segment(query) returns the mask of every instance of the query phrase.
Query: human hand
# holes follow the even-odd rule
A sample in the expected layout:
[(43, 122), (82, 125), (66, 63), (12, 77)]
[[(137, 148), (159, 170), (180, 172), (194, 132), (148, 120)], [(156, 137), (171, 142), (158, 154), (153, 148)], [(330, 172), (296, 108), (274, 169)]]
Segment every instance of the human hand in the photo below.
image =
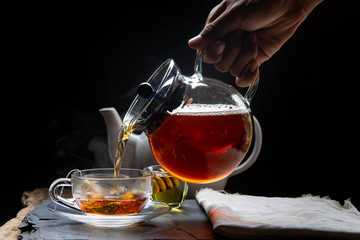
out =
[(240, 87), (246, 87), (256, 80), (259, 76), (259, 66), (277, 52), (280, 48), (293, 34), (300, 24), (304, 21), (307, 16), (322, 0), (304, 0), (300, 1), (290, 0), (224, 0), (210, 12), (203, 30), (195, 37), (189, 40), (189, 46), (194, 49), (202, 50), (205, 49), (204, 62), (213, 64), (218, 71), (223, 72), (229, 71), (236, 79), (236, 84)]

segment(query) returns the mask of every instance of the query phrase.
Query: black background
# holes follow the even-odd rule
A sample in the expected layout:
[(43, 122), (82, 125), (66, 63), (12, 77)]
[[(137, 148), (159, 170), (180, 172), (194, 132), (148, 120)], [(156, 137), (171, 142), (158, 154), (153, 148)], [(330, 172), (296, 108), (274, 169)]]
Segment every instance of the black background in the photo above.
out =
[[(4, 22), (3, 33), (3, 46), (4, 56), (2, 88), (4, 140), (2, 160), (1, 224), (13, 217), (21, 207), (21, 195), (23, 191), (48, 186), (54, 179), (65, 176), (70, 169), (94, 167), (94, 156), (87, 148), (90, 140), (94, 138), (106, 139), (105, 123), (98, 112), (98, 108), (113, 106), (121, 113), (125, 112), (134, 97), (135, 87), (152, 73), (161, 62), (172, 57), (186, 75), (191, 75), (195, 52), (187, 46), (187, 41), (200, 32), (208, 14), (219, 1), (182, 1), (170, 3), (158, 1), (143, 5), (133, 2), (124, 6), (109, 6), (108, 11), (52, 5), (44, 6), (16, 6), (7, 10), (11, 13)], [(358, 89), (359, 53), (357, 6), (354, 1), (325, 1), (314, 10), (289, 41), (271, 59), (260, 67), (260, 85), (251, 106), (254, 114), (259, 119), (264, 134), (262, 151), (256, 164), (244, 173), (230, 179), (227, 186), (228, 191), (254, 195), (295, 197), (310, 193), (315, 195), (328, 196), (341, 202), (349, 197), (359, 209), (360, 204), (359, 191), (358, 149), (359, 137)], [(218, 73), (211, 65), (205, 65), (205, 76), (218, 78), (234, 85), (234, 78), (228, 74)]]

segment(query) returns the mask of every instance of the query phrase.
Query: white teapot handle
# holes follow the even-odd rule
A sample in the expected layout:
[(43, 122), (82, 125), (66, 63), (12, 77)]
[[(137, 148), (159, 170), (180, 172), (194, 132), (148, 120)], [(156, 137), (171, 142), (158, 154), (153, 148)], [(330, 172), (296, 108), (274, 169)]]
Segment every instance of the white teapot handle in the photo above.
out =
[(255, 131), (254, 138), (254, 143), (252, 151), (248, 158), (243, 161), (242, 162), (229, 176), (230, 177), (237, 175), (245, 171), (253, 165), (257, 159), (259, 155), (261, 149), (262, 143), (262, 132), (260, 124), (258, 120), (253, 115), (254, 129), (254, 133)]

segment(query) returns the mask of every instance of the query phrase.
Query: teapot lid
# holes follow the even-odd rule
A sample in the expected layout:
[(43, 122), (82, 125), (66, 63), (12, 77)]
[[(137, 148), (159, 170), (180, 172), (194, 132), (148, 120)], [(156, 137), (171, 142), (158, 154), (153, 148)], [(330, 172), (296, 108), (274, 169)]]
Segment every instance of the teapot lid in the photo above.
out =
[(153, 117), (160, 113), (173, 94), (176, 87), (174, 86), (178, 85), (179, 80), (178, 79), (181, 75), (180, 70), (172, 59), (168, 59), (158, 67), (158, 68), (150, 77), (147, 82), (141, 83), (138, 87), (138, 94), (130, 106), (124, 118), (124, 122), (131, 122), (131, 125), (136, 124), (136, 127), (142, 130), (148, 126), (152, 121)]

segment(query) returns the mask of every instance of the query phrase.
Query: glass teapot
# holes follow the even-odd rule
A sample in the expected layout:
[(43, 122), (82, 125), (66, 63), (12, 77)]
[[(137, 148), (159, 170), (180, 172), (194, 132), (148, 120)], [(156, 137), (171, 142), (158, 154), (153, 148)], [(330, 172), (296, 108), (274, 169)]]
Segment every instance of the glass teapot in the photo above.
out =
[(217, 80), (202, 77), (202, 56), (200, 52), (196, 59), (194, 68), (195, 74), (189, 77), (182, 75), (179, 68), (171, 58), (165, 61), (153, 74), (147, 82), (141, 83), (138, 87), (138, 94), (129, 108), (123, 122), (129, 124), (139, 130), (144, 131), (149, 140), (151, 149), (156, 159), (162, 167), (172, 175), (187, 182), (198, 183), (205, 183), (217, 181), (226, 177), (237, 167), (244, 158), (250, 147), (253, 136), (253, 120), (250, 108), (250, 102), (257, 88), (257, 83), (250, 86), (244, 98), (234, 87)]

